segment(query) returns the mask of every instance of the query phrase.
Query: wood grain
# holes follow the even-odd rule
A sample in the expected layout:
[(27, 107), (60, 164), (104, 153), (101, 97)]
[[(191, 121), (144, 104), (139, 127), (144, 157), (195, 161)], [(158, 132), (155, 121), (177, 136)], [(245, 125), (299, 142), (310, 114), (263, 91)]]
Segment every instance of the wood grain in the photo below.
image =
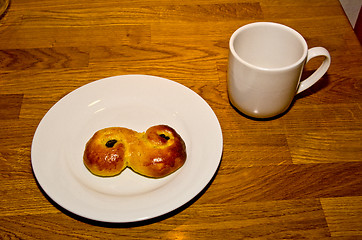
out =
[[(185, 0), (181, 2), (166, 0), (107, 1), (65, 0), (12, 0), (9, 9), (0, 19), (0, 239), (9, 239), (236, 239), (362, 239), (361, 197), (362, 193), (362, 48), (338, 0), (325, 1), (321, 0)], [(38, 124), (50, 108), (68, 93), (86, 84), (102, 78), (124, 74), (148, 74), (167, 78), (182, 84), (199, 94), (212, 108), (219, 120), (223, 135), (223, 153), (219, 169), (212, 180), (201, 193), (184, 206), (157, 218), (137, 223), (113, 224), (98, 222), (79, 217), (61, 207), (47, 196), (36, 182), (31, 165), (31, 144)], [(322, 46), (328, 49), (332, 58), (331, 67), (318, 83), (298, 96), (286, 113), (268, 121), (251, 119), (243, 115), (230, 105), (227, 92), (228, 40), (232, 33), (241, 26), (255, 21), (274, 21), (290, 26), (302, 34), (310, 47)], [(321, 63), (321, 57), (307, 62), (301, 79), (309, 77)]]
[[(232, 164), (223, 165), (215, 180), (215, 184), (210, 187), (209, 191), (223, 192), (223, 197), (221, 198), (216, 194), (217, 197), (209, 196), (207, 202), (233, 202), (256, 201), (280, 200), (312, 198), (350, 196), (359, 196), (362, 191), (361, 185), (362, 181), (361, 176), (362, 165), (360, 162), (356, 163), (316, 164), (291, 165), (287, 164), (276, 166), (244, 167), (240, 167), (239, 162), (243, 162), (242, 158), (236, 158)], [(238, 192), (233, 191), (238, 188)]]
[(4, 50), (0, 51), (1, 68), (5, 70), (12, 70), (35, 69), (48, 69), (84, 67), (88, 67), (89, 56), (89, 52), (73, 47), (68, 48), (49, 48), (21, 49), (14, 49)]
[(362, 223), (361, 219), (362, 213), (362, 199), (359, 195), (355, 197), (326, 198), (321, 199), (322, 206), (325, 213), (325, 216), (332, 236), (340, 237), (341, 236), (349, 236), (357, 238), (361, 235)]
[(23, 99), (23, 94), (0, 94), (0, 119), (18, 119), (19, 117), (20, 112)]

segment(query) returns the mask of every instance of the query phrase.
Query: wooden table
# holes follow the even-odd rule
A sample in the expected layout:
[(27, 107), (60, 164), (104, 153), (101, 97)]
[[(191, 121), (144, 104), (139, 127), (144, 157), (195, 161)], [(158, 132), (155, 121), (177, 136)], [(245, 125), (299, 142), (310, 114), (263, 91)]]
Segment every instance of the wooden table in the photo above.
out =
[[(362, 74), (362, 49), (338, 1), (312, 0), (289, 1), (273, 0), (185, 0), (180, 2), (167, 0), (124, 1), (120, 0), (98, 1), (12, 0), (9, 8), (0, 21), (0, 238), (41, 239), (93, 238), (106, 239), (116, 238), (127, 239), (282, 239), (362, 239), (362, 96), (361, 92)], [(222, 128), (224, 145), (222, 159), (217, 173), (206, 189), (188, 204), (169, 214), (146, 222), (123, 224), (109, 224), (85, 220), (66, 211), (50, 200), (37, 184), (31, 168), (31, 144), (36, 129), (40, 121), (50, 108), (65, 95), (81, 86), (102, 78), (126, 74), (144, 74), (164, 77), (182, 84), (199, 94), (211, 106), (218, 118)], [(267, 121), (257, 121), (241, 116), (229, 103), (226, 84), (228, 41), (232, 33), (241, 26), (256, 21), (275, 21), (289, 26), (300, 32), (306, 39), (310, 47), (323, 46), (330, 51), (332, 63), (328, 72), (314, 87), (297, 97), (291, 109), (281, 117)], [(321, 63), (319, 58), (306, 65), (305, 78)]]

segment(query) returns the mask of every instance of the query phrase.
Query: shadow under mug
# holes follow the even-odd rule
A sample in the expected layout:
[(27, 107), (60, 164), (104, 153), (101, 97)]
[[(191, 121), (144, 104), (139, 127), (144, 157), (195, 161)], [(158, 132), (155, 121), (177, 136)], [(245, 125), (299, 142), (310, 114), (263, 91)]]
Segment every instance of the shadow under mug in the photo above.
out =
[(10, 0), (0, 0), (0, 18), (1, 18), (3, 14), (4, 14), (7, 9), (9, 5)]
[[(309, 49), (305, 40), (299, 33), (291, 28), (281, 24), (269, 22), (256, 22), (244, 26), (236, 30), (230, 38), (229, 47), (228, 76), (228, 93), (231, 104), (243, 113), (254, 118), (270, 118), (278, 115), (287, 110), (296, 94), (300, 93), (315, 84), (326, 72), (330, 66), (331, 58), (329, 53), (324, 47), (317, 47)], [(304, 66), (309, 60), (318, 56), (323, 56), (325, 57), (321, 65), (313, 74), (303, 81), (300, 81)]]

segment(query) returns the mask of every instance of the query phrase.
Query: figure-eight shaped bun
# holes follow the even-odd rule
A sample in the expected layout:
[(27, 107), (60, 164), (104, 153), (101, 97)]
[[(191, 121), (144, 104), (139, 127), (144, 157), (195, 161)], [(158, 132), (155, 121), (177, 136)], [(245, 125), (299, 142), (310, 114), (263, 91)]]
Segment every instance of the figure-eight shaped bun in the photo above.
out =
[(180, 135), (172, 128), (166, 125), (158, 125), (149, 128), (145, 133), (139, 133), (128, 128), (116, 127), (107, 128), (97, 131), (87, 143), (85, 149), (83, 159), (85, 166), (95, 175), (106, 177), (118, 175), (128, 166), (137, 173), (147, 177), (156, 178), (164, 177), (174, 172), (182, 166), (186, 160), (186, 147), (184, 142)]

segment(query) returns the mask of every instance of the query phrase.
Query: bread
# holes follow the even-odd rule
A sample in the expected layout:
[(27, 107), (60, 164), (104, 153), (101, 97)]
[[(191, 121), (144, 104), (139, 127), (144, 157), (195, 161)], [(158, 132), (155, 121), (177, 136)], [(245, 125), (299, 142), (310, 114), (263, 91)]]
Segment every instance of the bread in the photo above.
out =
[(175, 130), (168, 126), (164, 125), (157, 125), (148, 129), (145, 134), (140, 135), (140, 140), (139, 144), (130, 146), (131, 152), (138, 153), (128, 159), (129, 166), (136, 172), (142, 175), (155, 178), (163, 177), (179, 169), (184, 163), (186, 159), (186, 152), (185, 143)]
[(87, 143), (84, 152), (83, 160), (86, 167), (95, 175), (106, 177), (118, 175), (127, 167), (131, 168), (135, 172), (144, 176), (152, 178), (159, 178), (164, 177), (178, 170), (186, 162), (186, 147), (184, 142), (180, 135), (172, 128), (166, 125), (159, 125), (148, 128), (146, 132), (142, 133), (137, 132), (130, 129), (119, 127), (115, 127), (107, 128), (97, 131)]
[(83, 160), (85, 165), (93, 174), (101, 176), (113, 176), (118, 174), (124, 170), (127, 166), (127, 158), (126, 156), (128, 139), (135, 135), (134, 131), (126, 128), (116, 127), (110, 127), (112, 128), (107, 128), (97, 131), (87, 143), (84, 151)]

